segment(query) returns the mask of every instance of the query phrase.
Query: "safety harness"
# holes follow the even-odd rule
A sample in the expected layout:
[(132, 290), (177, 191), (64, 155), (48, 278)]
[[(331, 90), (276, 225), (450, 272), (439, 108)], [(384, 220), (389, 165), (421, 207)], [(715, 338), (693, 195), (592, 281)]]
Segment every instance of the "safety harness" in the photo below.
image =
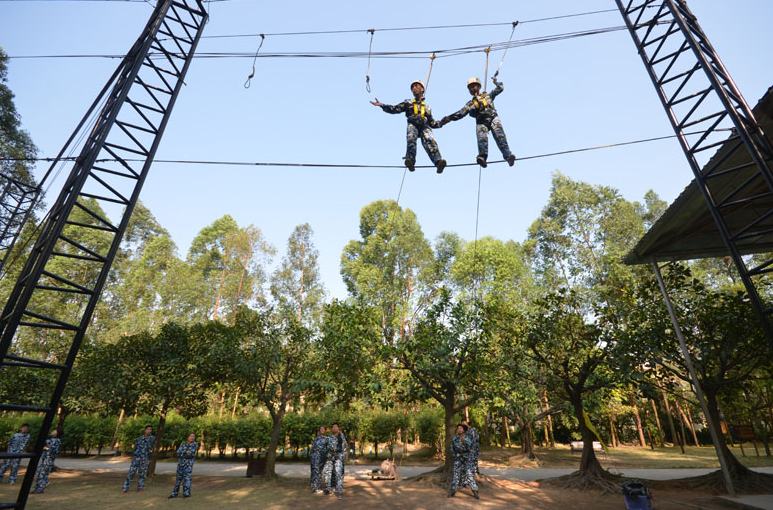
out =
[[(473, 102), (476, 108), (480, 108), (482, 102), (483, 107), (486, 108), (489, 106), (485, 96), (485, 94), (478, 94), (473, 100)], [(477, 100), (480, 99), (480, 102)]]
[(414, 115), (419, 115), (419, 113), (422, 118), (425, 118), (426, 109), (426, 105), (424, 101), (423, 100), (419, 102), (418, 103), (416, 99), (413, 99), (413, 109)]

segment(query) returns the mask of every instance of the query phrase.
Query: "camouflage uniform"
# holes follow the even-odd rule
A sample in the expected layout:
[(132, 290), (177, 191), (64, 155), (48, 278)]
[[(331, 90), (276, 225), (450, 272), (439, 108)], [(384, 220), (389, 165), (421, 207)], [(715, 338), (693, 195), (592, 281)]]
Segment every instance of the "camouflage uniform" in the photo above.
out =
[(124, 492), (128, 490), (135, 473), (138, 473), (138, 483), (137, 487), (138, 491), (144, 489), (145, 480), (148, 467), (149, 459), (155, 440), (155, 436), (151, 435), (146, 438), (144, 435), (137, 438), (133, 446), (133, 457), (131, 463), (129, 472), (124, 482), (123, 487)]
[(335, 485), (333, 489), (336, 494), (341, 494), (343, 490), (344, 480), (344, 465), (347, 455), (348, 445), (343, 433), (341, 433), (337, 436), (333, 435), (329, 437), (326, 452), (327, 455), (324, 467), (324, 474), (325, 490), (330, 491), (333, 484)]
[(415, 163), (417, 150), (416, 141), (420, 137), (424, 147), (433, 164), (437, 165), (442, 158), (432, 132), (431, 128), (440, 128), (441, 126), (438, 121), (434, 120), (430, 108), (425, 104), (424, 100), (408, 99), (394, 106), (382, 104), (381, 107), (383, 111), (392, 114), (405, 113), (407, 118), (407, 147), (405, 160)]
[(451, 491), (454, 492), (457, 488), (469, 486), (476, 493), (478, 489), (472, 469), (471, 460), (471, 441), (465, 436), (456, 435), (452, 440), (451, 451), (454, 461), (453, 479), (451, 485)]
[(42, 493), (49, 483), (48, 477), (52, 469), (61, 444), (60, 438), (52, 437), (47, 439), (45, 445), (48, 449), (44, 449), (37, 468), (36, 475), (37, 477), (33, 493)]
[(478, 432), (473, 428), (469, 427), (466, 433), (466, 436), (471, 443), (470, 454), (471, 467), (473, 474), (478, 474), (478, 463), (480, 447), (480, 436)]
[(312, 491), (320, 489), (322, 482), (322, 471), (326, 462), (327, 447), (329, 439), (327, 435), (319, 435), (312, 442), (310, 457), (310, 466), (311, 472), (310, 483)]
[[(8, 444), (8, 453), (19, 453), (23, 452), (30, 438), (30, 434), (18, 432), (12, 435)], [(10, 467), (9, 484), (15, 484), (21, 459), (17, 458), (9, 458), (4, 461), (0, 470), (0, 483), (6, 471)]]
[(468, 114), (472, 117), (476, 119), (476, 129), (478, 149), (478, 154), (485, 160), (488, 155), (488, 134), (490, 129), (497, 145), (502, 153), (504, 159), (507, 159), (512, 153), (510, 149), (504, 131), (493, 102), (494, 98), (503, 91), (503, 83), (497, 83), (495, 89), (489, 93), (485, 94), (478, 94), (472, 99), (461, 109), (447, 117), (448, 121), (454, 121), (459, 120)]
[(183, 497), (190, 497), (192, 481), (191, 480), (192, 471), (199, 445), (195, 441), (191, 443), (184, 442), (177, 450), (176, 455), (179, 458), (178, 463), (174, 487), (170, 497), (177, 497), (181, 482), (183, 487)]

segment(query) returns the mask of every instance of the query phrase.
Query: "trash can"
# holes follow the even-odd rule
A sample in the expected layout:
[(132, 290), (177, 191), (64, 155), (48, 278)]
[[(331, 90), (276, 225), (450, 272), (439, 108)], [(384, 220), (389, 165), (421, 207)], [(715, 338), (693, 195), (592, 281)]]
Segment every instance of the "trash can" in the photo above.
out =
[(261, 476), (265, 475), (266, 471), (266, 459), (262, 457), (259, 451), (256, 458), (254, 451), (249, 451), (247, 457), (247, 477), (257, 476)]
[(637, 480), (630, 480), (622, 484), (622, 490), (627, 510), (648, 510), (652, 509), (652, 497), (648, 488), (641, 482)]

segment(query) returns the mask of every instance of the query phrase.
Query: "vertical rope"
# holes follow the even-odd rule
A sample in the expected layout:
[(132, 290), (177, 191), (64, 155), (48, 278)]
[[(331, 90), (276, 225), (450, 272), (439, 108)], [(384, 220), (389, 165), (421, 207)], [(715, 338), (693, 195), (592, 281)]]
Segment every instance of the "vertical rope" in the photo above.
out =
[(483, 87), (483, 93), (485, 96), (487, 84), (488, 68), (489, 60), (489, 56), (491, 49), (491, 47), (489, 47), (484, 50), (486, 54), (485, 65), (485, 69)]
[(261, 38), (260, 43), (256, 51), (252, 67), (252, 73), (248, 77), (244, 84), (244, 89), (249, 89), (251, 84), (251, 80), (255, 75), (255, 67), (258, 54), (264, 42), (265, 38), (265, 34), (259, 34)]
[(503, 54), (503, 56), (495, 73), (493, 76), (495, 78), (497, 77), (503, 64), (506, 55), (510, 45), (510, 43), (514, 34), (515, 29), (520, 22), (516, 21), (512, 23), (512, 30)]
[(370, 79), (369, 72), (371, 63), (372, 45), (375, 29), (372, 28), (367, 31), (371, 34), (368, 52), (368, 61), (366, 75), (366, 89), (369, 94), (371, 92)]
[(424, 85), (424, 91), (425, 97), (428, 87), (428, 85), (433, 65), (436, 56), (434, 52), (430, 57), (430, 63), (426, 79)]

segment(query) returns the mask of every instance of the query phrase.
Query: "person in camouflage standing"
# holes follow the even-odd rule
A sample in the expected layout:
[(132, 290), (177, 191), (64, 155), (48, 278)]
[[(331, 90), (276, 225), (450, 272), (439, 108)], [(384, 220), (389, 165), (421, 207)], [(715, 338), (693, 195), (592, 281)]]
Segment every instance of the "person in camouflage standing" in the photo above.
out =
[(320, 426), (312, 443), (310, 455), (310, 466), (311, 472), (310, 481), (311, 489), (316, 493), (322, 493), (321, 485), (322, 483), (322, 473), (326, 460), (326, 453), (328, 441), (328, 437), (324, 426)]
[(50, 438), (47, 439), (37, 468), (35, 487), (32, 493), (38, 494), (43, 493), (45, 488), (49, 485), (48, 477), (52, 469), (61, 444), (61, 440), (63, 437), (63, 431), (57, 427), (52, 433)]
[(424, 84), (418, 80), (413, 80), (410, 88), (415, 98), (406, 100), (394, 106), (383, 104), (376, 99), (370, 103), (381, 108), (384, 112), (392, 114), (405, 113), (407, 118), (407, 149), (404, 164), (411, 171), (415, 171), (416, 154), (417, 150), (416, 141), (420, 136), (423, 145), (432, 162), (437, 167), (437, 173), (442, 173), (447, 164), (441, 156), (431, 128), (440, 128), (441, 124), (433, 118), (430, 108), (426, 104), (424, 98)]
[(453, 467), (453, 476), (450, 490), (448, 497), (454, 497), (457, 488), (470, 486), (475, 498), (479, 500), (478, 489), (472, 469), (470, 453), (471, 453), (471, 444), (469, 438), (465, 437), (468, 429), (467, 425), (459, 424), (457, 427), (457, 435), (452, 439), (451, 450), (451, 454), (454, 460)]
[(134, 443), (133, 448), (133, 455), (129, 471), (123, 485), (122, 492), (126, 493), (130, 486), (135, 473), (138, 473), (138, 483), (137, 488), (139, 493), (143, 491), (149, 462), (149, 457), (152, 451), (155, 440), (153, 433), (153, 427), (149, 425), (145, 427), (144, 435), (137, 438)]
[(176, 454), (178, 461), (175, 484), (169, 498), (176, 498), (181, 484), (183, 488), (183, 497), (190, 497), (192, 482), (191, 478), (193, 466), (196, 458), (196, 454), (199, 446), (195, 441), (196, 437), (196, 433), (191, 433), (188, 437), (186, 443), (181, 444), (177, 450)]
[(471, 450), (470, 454), (471, 460), (471, 465), (473, 474), (479, 474), (478, 463), (480, 448), (480, 435), (474, 428), (470, 426), (467, 420), (461, 420), (463, 425), (467, 426), (467, 430), (466, 435), (471, 445)]
[[(19, 432), (13, 434), (9, 440), (7, 451), (10, 453), (22, 453), (24, 450), (30, 438), (29, 431), (29, 425), (25, 423), (20, 428)], [(21, 460), (20, 458), (9, 458), (4, 461), (0, 470), (0, 483), (6, 471), (10, 466), (9, 484), (14, 485), (16, 480)]]
[(474, 77), (468, 80), (468, 91), (474, 97), (464, 107), (456, 112), (443, 118), (439, 123), (441, 127), (451, 121), (459, 120), (468, 114), (476, 120), (476, 130), (478, 149), (478, 155), (475, 161), (483, 168), (487, 167), (488, 147), (488, 134), (490, 130), (496, 143), (509, 165), (513, 166), (516, 158), (510, 149), (504, 131), (493, 102), (495, 97), (503, 91), (503, 84), (497, 81), (495, 77), (492, 78), (496, 88), (490, 93), (480, 93), (482, 84), (478, 78)]
[(339, 499), (343, 497), (342, 493), (344, 482), (344, 467), (347, 456), (348, 447), (346, 439), (344, 435), (341, 431), (338, 423), (333, 423), (332, 428), (333, 435), (328, 437), (327, 456), (324, 469), (325, 494), (329, 494), (334, 479), (336, 484), (332, 489)]

